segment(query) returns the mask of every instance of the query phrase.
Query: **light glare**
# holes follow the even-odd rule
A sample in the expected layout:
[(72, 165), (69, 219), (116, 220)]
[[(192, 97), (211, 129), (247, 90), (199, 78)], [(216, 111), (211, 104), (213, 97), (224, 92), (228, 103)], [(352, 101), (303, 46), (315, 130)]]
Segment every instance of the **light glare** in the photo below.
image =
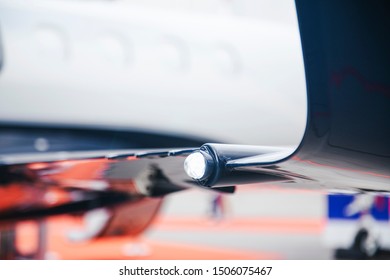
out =
[(184, 168), (187, 175), (194, 179), (198, 180), (200, 179), (205, 175), (207, 166), (205, 157), (199, 152), (194, 152), (187, 157), (184, 163)]

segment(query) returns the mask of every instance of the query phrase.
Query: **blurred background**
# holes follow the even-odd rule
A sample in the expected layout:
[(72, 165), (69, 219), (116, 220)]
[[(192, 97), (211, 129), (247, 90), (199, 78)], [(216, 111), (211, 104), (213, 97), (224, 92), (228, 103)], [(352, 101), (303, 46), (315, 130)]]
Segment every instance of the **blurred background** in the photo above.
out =
[(269, 0), (257, 1), (253, 0), (237, 1), (222, 0), (146, 1), (125, 0), (121, 1), (97, 1), (55, 0), (13, 1), (1, 0), (1, 34), (4, 56), (0, 82), (0, 120), (21, 121), (118, 127), (206, 138), (225, 142), (268, 145), (297, 145), (302, 137), (306, 121), (306, 94), (303, 61), (294, 1), (286, 0), (277, 3)]
[[(131, 147), (173, 147), (206, 141), (230, 143), (298, 147), (306, 125), (306, 89), (302, 53), (294, 0), (126, 0), (108, 1), (86, 0), (0, 0), (0, 44), (1, 48), (0, 97), (0, 122), (7, 125), (69, 127), (119, 130), (138, 134), (136, 143)], [(107, 221), (107, 213), (99, 209), (83, 215), (61, 216), (40, 221), (18, 223), (11, 231), (20, 254), (26, 256), (40, 248), (38, 258), (55, 259), (325, 259), (333, 258), (333, 247), (342, 245), (329, 228), (327, 195), (322, 191), (287, 189), (265, 184), (238, 186), (236, 194), (220, 194), (198, 188), (166, 195), (147, 229), (141, 234), (95, 238), (94, 231)], [(12, 146), (16, 137), (3, 130), (0, 146), (2, 153), (24, 151), (27, 144), (36, 152), (59, 151), (66, 146), (56, 146), (47, 136), (18, 139), (19, 146)], [(95, 147), (96, 135), (91, 135), (82, 145)], [(341, 243), (349, 247), (355, 226)], [(58, 201), (58, 194), (43, 196), (46, 201)], [(1, 235), (3, 248), (9, 238), (4, 230)], [(142, 209), (135, 211), (136, 215), (143, 215)], [(110, 144), (99, 148), (113, 148)]]

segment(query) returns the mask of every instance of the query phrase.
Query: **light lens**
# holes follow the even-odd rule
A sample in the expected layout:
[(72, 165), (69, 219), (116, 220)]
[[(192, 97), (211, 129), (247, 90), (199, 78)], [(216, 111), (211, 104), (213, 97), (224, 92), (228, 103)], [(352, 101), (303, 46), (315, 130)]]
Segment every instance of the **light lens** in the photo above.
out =
[(203, 178), (206, 173), (207, 164), (206, 159), (202, 153), (200, 152), (194, 152), (187, 157), (184, 163), (184, 168), (187, 175), (194, 179), (198, 180)]

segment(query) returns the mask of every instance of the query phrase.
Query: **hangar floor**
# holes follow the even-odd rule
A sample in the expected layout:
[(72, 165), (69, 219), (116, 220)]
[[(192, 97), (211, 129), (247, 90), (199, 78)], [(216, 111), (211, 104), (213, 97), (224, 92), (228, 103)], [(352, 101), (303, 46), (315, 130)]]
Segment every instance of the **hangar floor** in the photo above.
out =
[[(81, 226), (73, 219), (68, 217), (59, 217), (48, 220), (48, 240), (46, 258), (51, 259), (328, 259), (332, 257), (332, 251), (324, 246), (323, 235), (325, 211), (325, 202), (324, 193), (314, 191), (283, 189), (273, 186), (263, 186), (249, 185), (240, 187), (234, 195), (224, 195), (223, 201), (225, 210), (223, 217), (212, 217), (212, 200), (215, 196), (214, 192), (198, 190), (191, 190), (172, 194), (166, 198), (161, 212), (147, 232), (138, 238), (123, 237), (107, 238), (101, 240), (82, 243), (72, 243), (65, 237), (67, 232), (72, 228)], [(22, 251), (31, 251), (31, 241), (33, 232), (26, 223), (20, 229), (18, 244)]]

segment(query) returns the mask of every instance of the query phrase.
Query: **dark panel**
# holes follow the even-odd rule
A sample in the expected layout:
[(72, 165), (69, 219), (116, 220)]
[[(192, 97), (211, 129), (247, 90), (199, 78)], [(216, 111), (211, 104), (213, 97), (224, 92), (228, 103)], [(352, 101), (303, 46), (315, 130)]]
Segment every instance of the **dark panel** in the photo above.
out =
[(315, 159), (337, 167), (352, 167), (358, 170), (367, 170), (389, 175), (390, 165), (390, 33), (390, 1), (316, 1), (296, 0), (302, 42), (307, 83), (309, 113), (307, 130), (298, 157), (306, 159)]
[(31, 123), (0, 123), (0, 154), (24, 153), (39, 152), (35, 147), (37, 139), (41, 138), (48, 143), (46, 152), (63, 151), (82, 151), (137, 148), (161, 148), (184, 147), (197, 147), (210, 140), (186, 136), (164, 134), (156, 132), (141, 131), (112, 127), (108, 128), (58, 125), (39, 124)]

